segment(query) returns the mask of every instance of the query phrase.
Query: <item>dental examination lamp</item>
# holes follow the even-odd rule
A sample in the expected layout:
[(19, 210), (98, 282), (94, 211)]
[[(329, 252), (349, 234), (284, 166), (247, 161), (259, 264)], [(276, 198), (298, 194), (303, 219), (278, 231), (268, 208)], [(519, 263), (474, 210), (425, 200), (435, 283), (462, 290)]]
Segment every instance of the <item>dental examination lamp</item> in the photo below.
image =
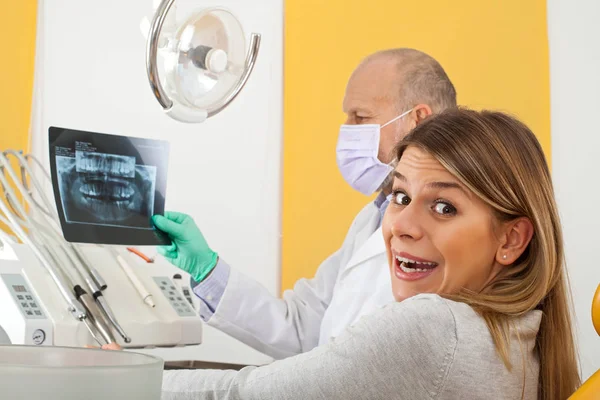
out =
[(158, 5), (151, 24), (146, 21), (142, 21), (142, 30), (148, 27), (146, 58), (147, 74), (151, 88), (159, 104), (168, 115), (178, 121), (190, 123), (199, 123), (217, 114), (227, 107), (239, 94), (245, 85), (254, 67), (260, 44), (260, 34), (251, 33), (249, 50), (245, 55), (245, 39), (243, 30), (238, 20), (228, 11), (222, 8), (207, 8), (190, 16), (184, 23), (178, 26), (175, 15), (175, 0), (162, 0)]

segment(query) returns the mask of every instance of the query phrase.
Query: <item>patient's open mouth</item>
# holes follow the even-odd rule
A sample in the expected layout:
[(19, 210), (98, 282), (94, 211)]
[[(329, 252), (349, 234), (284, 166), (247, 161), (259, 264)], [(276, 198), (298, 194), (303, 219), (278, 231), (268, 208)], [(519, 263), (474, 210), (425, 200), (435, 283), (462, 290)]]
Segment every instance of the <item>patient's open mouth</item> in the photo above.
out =
[(409, 259), (404, 257), (396, 256), (397, 261), (398, 260), (400, 268), (405, 272), (409, 273), (418, 272), (422, 272), (430, 270), (436, 267), (438, 265), (433, 262), (420, 262)]
[(405, 280), (414, 280), (423, 278), (430, 275), (438, 265), (438, 263), (420, 258), (412, 256), (406, 253), (394, 253), (393, 255), (394, 259), (395, 273), (398, 278)]

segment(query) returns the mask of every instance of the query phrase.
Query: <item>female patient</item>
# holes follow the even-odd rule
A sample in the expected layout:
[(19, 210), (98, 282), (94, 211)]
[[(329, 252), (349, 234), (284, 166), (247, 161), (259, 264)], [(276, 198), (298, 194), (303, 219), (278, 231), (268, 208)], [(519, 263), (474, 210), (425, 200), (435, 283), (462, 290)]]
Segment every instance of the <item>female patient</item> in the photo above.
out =
[(571, 326), (561, 231), (549, 172), (540, 145), (527, 127), (502, 113), (455, 110), (436, 116), (420, 125), (399, 144), (391, 201), (382, 226), (386, 244), (395, 303), (365, 317), (334, 340), (309, 352), (261, 367), (248, 367), (238, 371), (164, 371), (163, 399), (550, 399), (566, 399), (579, 384)]

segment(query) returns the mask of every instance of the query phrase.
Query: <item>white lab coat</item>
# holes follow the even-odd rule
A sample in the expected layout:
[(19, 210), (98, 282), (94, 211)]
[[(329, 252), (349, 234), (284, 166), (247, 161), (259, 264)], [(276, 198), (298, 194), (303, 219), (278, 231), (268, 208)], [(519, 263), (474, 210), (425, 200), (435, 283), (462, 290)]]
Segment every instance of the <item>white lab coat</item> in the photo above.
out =
[(379, 209), (371, 202), (361, 210), (354, 220), (340, 249), (333, 254), (320, 265), (313, 279), (300, 279), (291, 290), (284, 291), (283, 299), (272, 296), (262, 285), (232, 268), (226, 288), (214, 314), (207, 322), (211, 325), (259, 351), (277, 359), (283, 358), (306, 352), (338, 335), (347, 327), (353, 324), (362, 316), (371, 312), (375, 309), (393, 301), (390, 276), (384, 242), (379, 222), (380, 218)]

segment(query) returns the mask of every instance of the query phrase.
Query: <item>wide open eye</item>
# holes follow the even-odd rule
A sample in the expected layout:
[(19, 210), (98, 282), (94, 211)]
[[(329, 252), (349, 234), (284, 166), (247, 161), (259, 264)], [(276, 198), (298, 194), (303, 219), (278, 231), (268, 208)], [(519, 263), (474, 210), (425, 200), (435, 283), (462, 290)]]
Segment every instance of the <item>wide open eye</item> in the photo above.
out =
[(437, 213), (441, 215), (455, 215), (457, 210), (456, 209), (452, 204), (446, 202), (440, 201), (439, 201), (433, 206), (433, 210)]
[(410, 204), (411, 200), (404, 192), (399, 191), (395, 191), (392, 195), (392, 201), (396, 204), (405, 206)]

